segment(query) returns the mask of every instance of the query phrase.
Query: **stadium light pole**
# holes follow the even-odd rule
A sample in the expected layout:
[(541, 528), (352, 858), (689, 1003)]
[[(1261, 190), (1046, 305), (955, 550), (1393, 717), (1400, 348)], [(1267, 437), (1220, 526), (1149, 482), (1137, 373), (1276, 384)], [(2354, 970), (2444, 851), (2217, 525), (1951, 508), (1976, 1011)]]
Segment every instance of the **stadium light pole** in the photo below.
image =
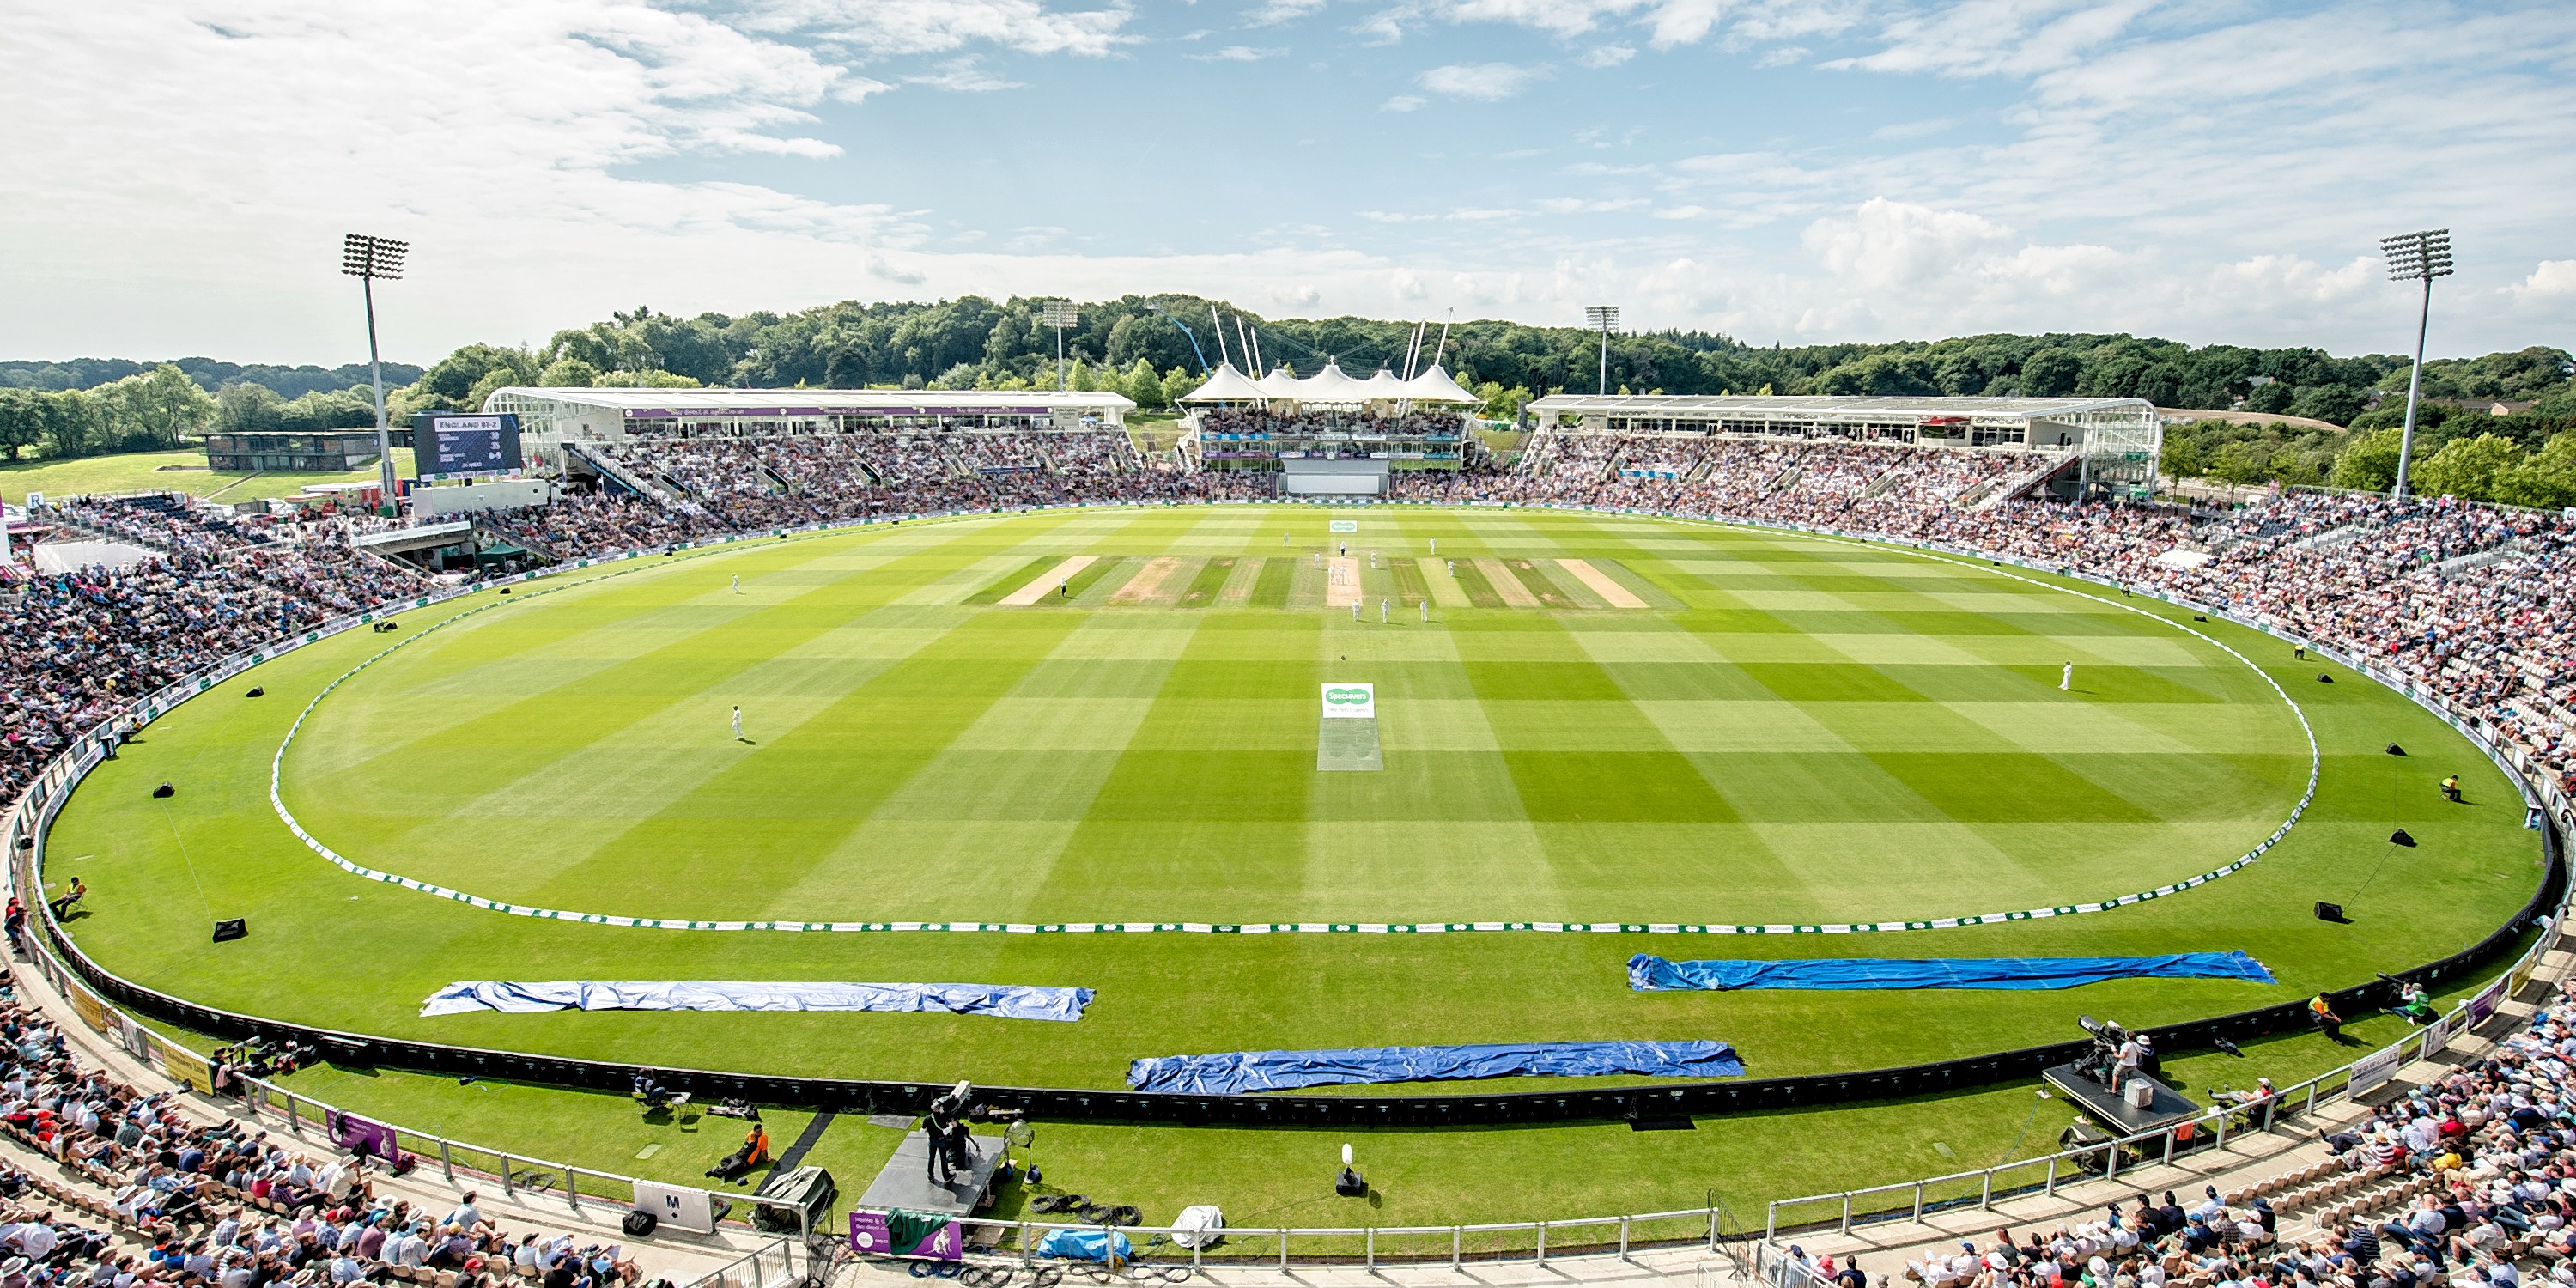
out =
[(1069, 301), (1049, 301), (1042, 306), (1042, 322), (1056, 330), (1058, 356), (1058, 392), (1065, 392), (1066, 380), (1063, 334), (1065, 329), (1079, 324), (1079, 309)]
[(1585, 309), (1586, 325), (1601, 332), (1599, 393), (1606, 396), (1607, 374), (1607, 342), (1611, 331), (1620, 324), (1620, 310), (1618, 306), (1590, 306)]
[(364, 297), (376, 418), (376, 430), (379, 458), (380, 508), (388, 516), (395, 512), (395, 472), (391, 460), (390, 437), (372, 297), (373, 280), (399, 281), (408, 246), (407, 242), (353, 233), (345, 235), (342, 273), (360, 278)]
[(2424, 284), (2419, 315), (2419, 335), (2408, 387), (2406, 408), (2392, 497), (2400, 501), (2407, 497), (2407, 478), (2412, 439), (2415, 430), (2429, 316), (2430, 291), (2434, 279), (2454, 273), (2448, 229), (2436, 229), (2382, 238), (2380, 244), (2392, 281), (2420, 281)]

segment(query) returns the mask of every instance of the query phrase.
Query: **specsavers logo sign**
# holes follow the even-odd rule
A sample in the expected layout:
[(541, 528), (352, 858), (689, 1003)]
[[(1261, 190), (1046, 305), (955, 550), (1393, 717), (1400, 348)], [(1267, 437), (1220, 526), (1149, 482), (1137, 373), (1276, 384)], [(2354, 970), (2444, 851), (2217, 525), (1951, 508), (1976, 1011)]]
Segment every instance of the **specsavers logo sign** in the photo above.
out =
[(1327, 718), (1352, 718), (1373, 719), (1375, 715), (1373, 683), (1327, 683), (1322, 686), (1322, 715)]

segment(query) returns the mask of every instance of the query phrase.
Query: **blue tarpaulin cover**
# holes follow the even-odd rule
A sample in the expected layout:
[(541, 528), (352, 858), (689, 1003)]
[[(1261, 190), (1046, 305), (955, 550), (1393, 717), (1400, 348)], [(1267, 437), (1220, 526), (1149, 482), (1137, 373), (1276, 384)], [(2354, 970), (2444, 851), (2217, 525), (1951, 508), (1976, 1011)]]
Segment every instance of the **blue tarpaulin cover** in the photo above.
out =
[(1069, 1022), (1078, 1020), (1095, 995), (1091, 988), (958, 984), (736, 981), (459, 981), (437, 991), (426, 1000), (419, 1014), (425, 1017), (486, 1010), (517, 1013), (562, 1010), (837, 1011), (941, 1012)]
[(1780, 960), (1729, 959), (1673, 961), (1640, 953), (1627, 962), (1630, 986), (1638, 991), (1773, 989), (1848, 990), (1950, 988), (2048, 991), (2131, 977), (2234, 979), (2273, 983), (2273, 975), (2258, 961), (2240, 950), (2143, 956), (1956, 959), (1814, 959)]
[(1090, 1230), (1057, 1229), (1048, 1233), (1036, 1248), (1037, 1256), (1087, 1261), (1107, 1261), (1113, 1253), (1121, 1262), (1133, 1257), (1133, 1244), (1121, 1233)]
[(1524, 1043), (1249, 1052), (1140, 1059), (1131, 1063), (1127, 1081), (1138, 1090), (1206, 1094), (1232, 1094), (1323, 1085), (1490, 1078), (1514, 1076), (1587, 1076), (1621, 1074), (1701, 1078), (1742, 1076), (1744, 1067), (1729, 1044), (1711, 1040)]

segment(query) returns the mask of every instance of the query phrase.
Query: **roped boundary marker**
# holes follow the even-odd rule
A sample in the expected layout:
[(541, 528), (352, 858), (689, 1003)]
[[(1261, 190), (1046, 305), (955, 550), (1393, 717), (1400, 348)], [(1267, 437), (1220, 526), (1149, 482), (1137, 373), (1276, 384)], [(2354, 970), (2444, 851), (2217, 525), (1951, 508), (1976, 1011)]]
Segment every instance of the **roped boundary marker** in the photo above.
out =
[[(2235, 648), (2189, 625), (2108, 597), (2003, 570), (2000, 561), (1988, 559), (1985, 566), (1945, 552), (1831, 532), (1699, 520), (1712, 526), (1791, 531), (1805, 539), (1894, 552), (1961, 567), (2107, 605), (2191, 635), (2235, 658), (2272, 688), (2297, 720), (2310, 751), (2309, 777), (2298, 803), (2269, 836), (2232, 862), (2182, 881), (2097, 902), (1946, 918), (1868, 923), (1786, 923), (1756, 924), (1507, 921), (1406, 923), (1320, 922), (1272, 923), (1131, 922), (1113, 923), (998, 923), (974, 921), (741, 921), (639, 917), (514, 905), (359, 864), (309, 833), (282, 800), (282, 759), (306, 720), (338, 687), (382, 659), (440, 630), (517, 601), (498, 600), (448, 617), (358, 662), (325, 685), (302, 709), (273, 754), (268, 798), (274, 811), (291, 832), (312, 851), (348, 873), (485, 910), (531, 918), (620, 927), (703, 931), (1053, 933), (1441, 933), (1464, 932), (1628, 933), (1744, 935), (1938, 930), (2103, 912), (2181, 893), (2240, 871), (2287, 837), (2314, 799), (2320, 778), (2321, 751), (2308, 717), (2277, 680)], [(568, 585), (546, 588), (540, 595), (572, 588)], [(1657, 515), (1663, 522), (1687, 518)]]

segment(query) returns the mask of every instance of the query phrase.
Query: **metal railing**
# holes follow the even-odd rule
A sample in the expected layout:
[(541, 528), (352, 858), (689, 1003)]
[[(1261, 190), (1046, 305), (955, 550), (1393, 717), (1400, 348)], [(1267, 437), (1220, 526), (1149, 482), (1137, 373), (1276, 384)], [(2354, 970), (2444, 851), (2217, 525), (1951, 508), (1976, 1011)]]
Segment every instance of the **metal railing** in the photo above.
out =
[(686, 1288), (786, 1288), (790, 1285), (817, 1284), (829, 1273), (831, 1263), (811, 1244), (792, 1235), (773, 1238), (730, 1262), (691, 1281)]

